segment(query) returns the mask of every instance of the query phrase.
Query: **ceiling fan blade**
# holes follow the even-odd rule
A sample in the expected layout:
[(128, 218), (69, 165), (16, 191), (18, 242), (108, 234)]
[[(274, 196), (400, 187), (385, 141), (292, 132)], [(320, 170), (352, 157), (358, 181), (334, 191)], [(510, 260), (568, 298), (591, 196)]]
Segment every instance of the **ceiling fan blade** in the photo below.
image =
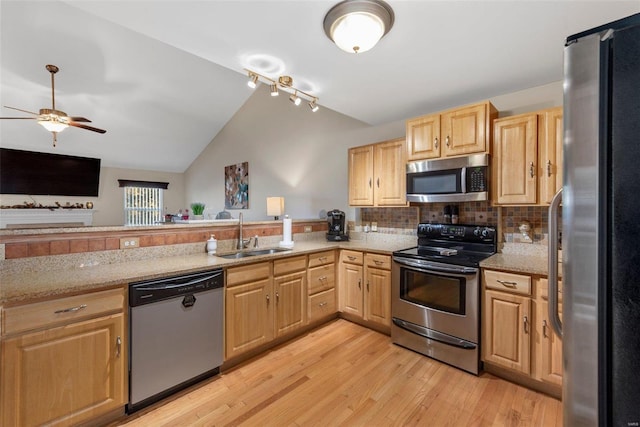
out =
[(21, 120), (19, 119), (31, 120), (35, 120), (38, 118), (34, 117), (0, 117), (0, 119), (16, 119)]
[(68, 122), (69, 126), (72, 126), (88, 130), (96, 132), (103, 134), (106, 133), (106, 130), (101, 129), (93, 127), (86, 125), (81, 124), (71, 121), (73, 122)]
[(38, 113), (31, 112), (23, 109), (15, 108), (17, 107), (3, 106), (6, 108), (15, 110), (23, 112), (34, 115), (38, 116)]
[(86, 122), (90, 123), (92, 121), (83, 117), (69, 117), (70, 120), (76, 122)]

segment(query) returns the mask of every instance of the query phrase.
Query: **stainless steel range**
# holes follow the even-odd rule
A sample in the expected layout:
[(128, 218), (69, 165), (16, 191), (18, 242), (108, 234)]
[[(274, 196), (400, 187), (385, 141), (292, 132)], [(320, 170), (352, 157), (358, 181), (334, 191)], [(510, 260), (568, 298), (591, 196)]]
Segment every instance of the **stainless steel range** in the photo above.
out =
[(480, 333), (480, 289), (479, 262), (496, 252), (496, 227), (485, 226), (450, 224), (419, 224), (417, 229), (418, 246), (393, 253), (392, 282), (392, 321), (391, 334), (392, 342), (477, 375), (479, 371), (480, 359), (479, 341)]

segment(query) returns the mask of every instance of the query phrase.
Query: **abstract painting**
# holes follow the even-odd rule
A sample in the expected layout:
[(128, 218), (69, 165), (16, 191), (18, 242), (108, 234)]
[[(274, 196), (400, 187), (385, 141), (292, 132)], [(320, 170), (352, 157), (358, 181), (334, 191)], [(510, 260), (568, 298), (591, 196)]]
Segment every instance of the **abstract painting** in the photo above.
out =
[(244, 162), (225, 167), (225, 208), (230, 209), (248, 209), (249, 205), (249, 196), (248, 189), (249, 185), (248, 162)]

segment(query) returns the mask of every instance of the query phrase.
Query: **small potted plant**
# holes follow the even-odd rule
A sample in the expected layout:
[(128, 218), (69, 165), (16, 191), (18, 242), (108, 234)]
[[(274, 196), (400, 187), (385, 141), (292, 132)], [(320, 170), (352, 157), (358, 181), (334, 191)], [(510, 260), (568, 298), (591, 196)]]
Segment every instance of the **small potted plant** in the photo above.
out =
[(191, 209), (193, 213), (193, 219), (197, 220), (201, 220), (205, 217), (203, 217), (203, 213), (205, 208), (205, 203), (195, 202), (191, 204)]

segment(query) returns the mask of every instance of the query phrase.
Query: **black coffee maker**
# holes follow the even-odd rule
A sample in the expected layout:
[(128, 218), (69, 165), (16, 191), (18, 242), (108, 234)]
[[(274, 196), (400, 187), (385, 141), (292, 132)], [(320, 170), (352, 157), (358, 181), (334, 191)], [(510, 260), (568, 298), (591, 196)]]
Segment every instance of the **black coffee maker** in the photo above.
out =
[(349, 239), (348, 235), (345, 228), (345, 212), (335, 209), (327, 212), (328, 230), (326, 235), (328, 241), (348, 241)]

